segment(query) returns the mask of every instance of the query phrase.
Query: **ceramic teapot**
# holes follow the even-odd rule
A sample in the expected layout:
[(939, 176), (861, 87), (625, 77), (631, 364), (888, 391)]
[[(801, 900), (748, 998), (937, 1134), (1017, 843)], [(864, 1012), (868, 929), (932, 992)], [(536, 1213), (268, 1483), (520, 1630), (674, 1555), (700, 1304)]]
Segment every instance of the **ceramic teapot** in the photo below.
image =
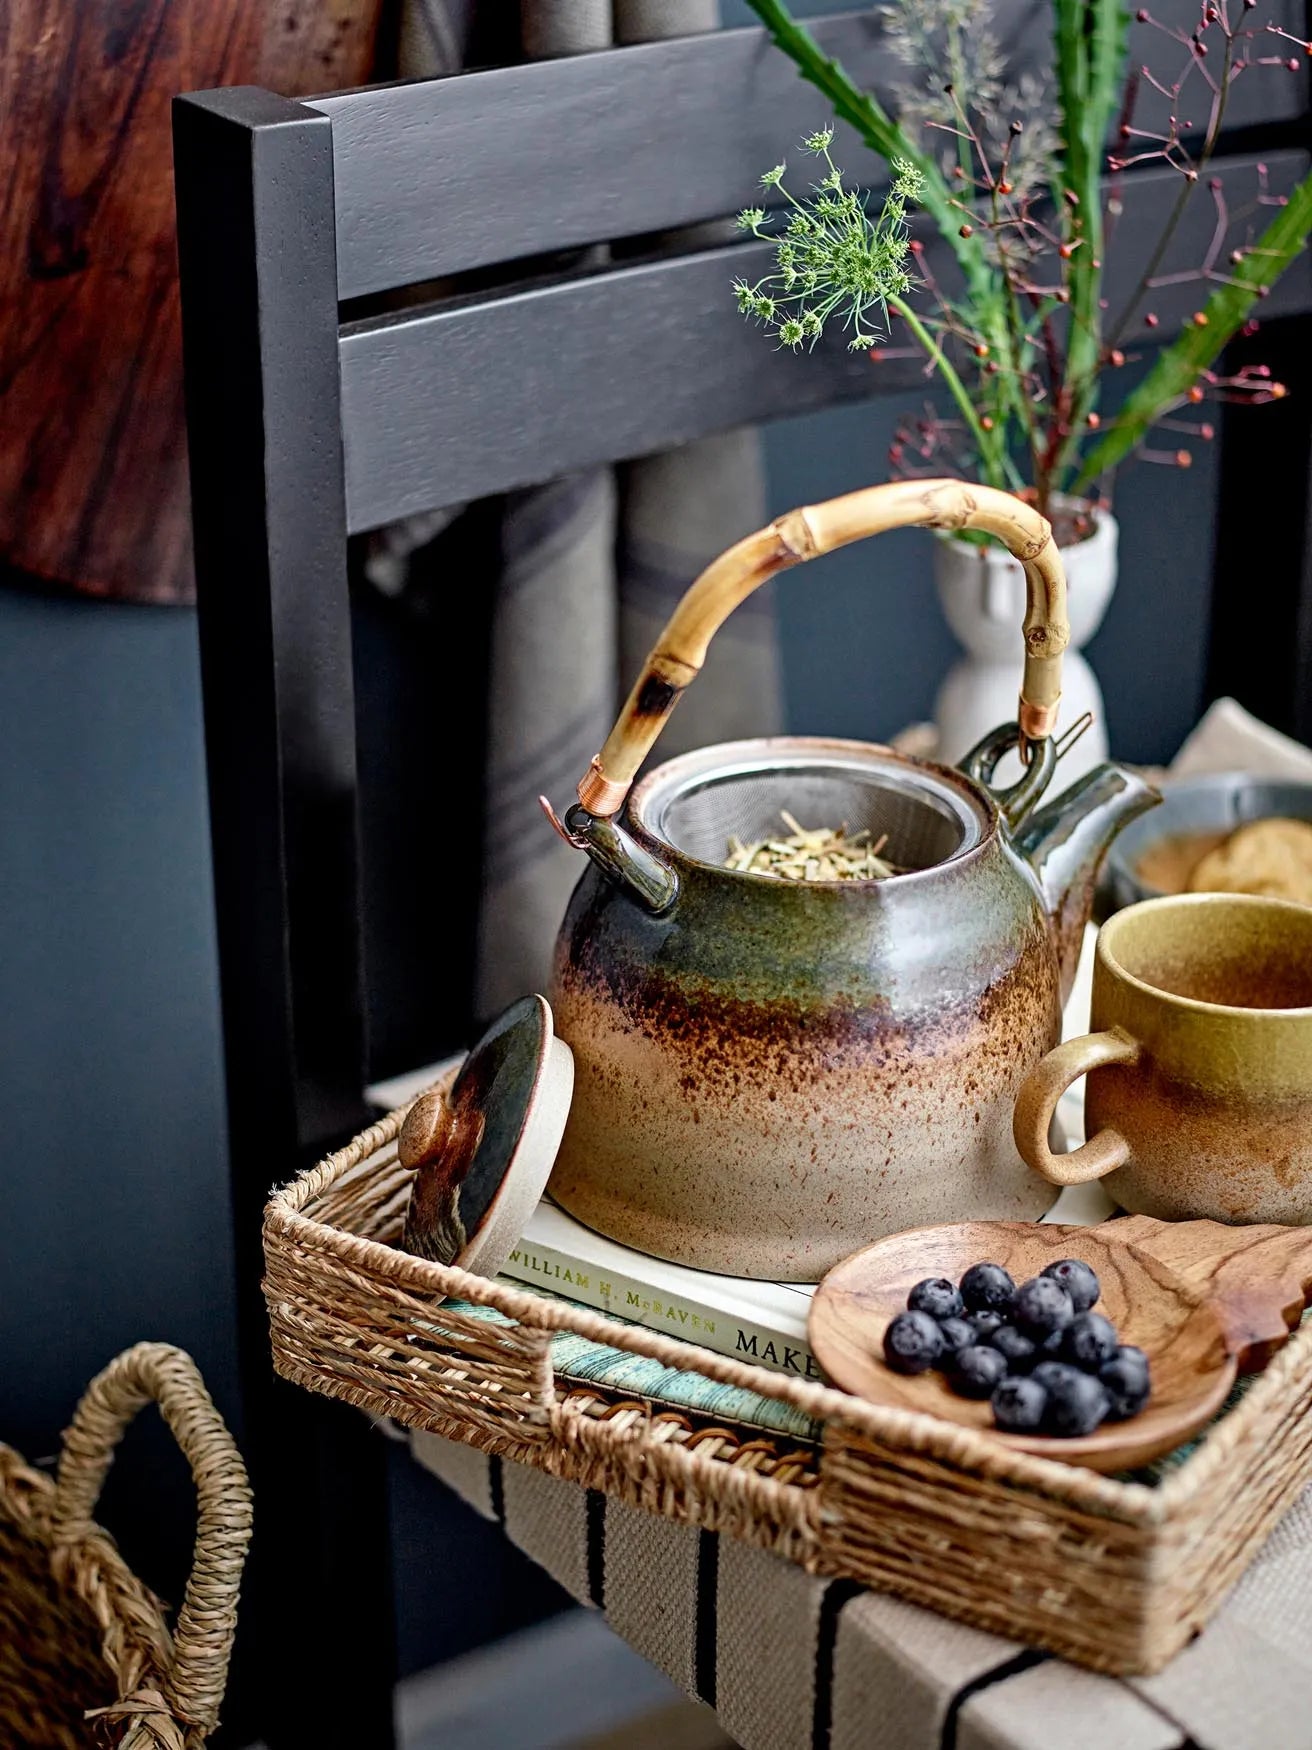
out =
[[(890, 1232), (944, 1220), (1036, 1218), (1055, 1194), (1021, 1163), (1012, 1139), (1012, 1101), (1027, 1073), (1056, 1042), (1102, 853), (1116, 832), (1157, 798), (1133, 773), (1104, 764), (1040, 812), (1033, 812), (1057, 763), (1052, 739), (1067, 630), (1063, 568), (1046, 520), (1001, 491), (948, 480), (892, 483), (791, 512), (723, 554), (692, 584), (663, 632), (565, 821), (554, 824), (592, 859), (572, 897), (556, 948), (551, 996), (557, 1030), (575, 1054), (575, 1094), (550, 1189), (568, 1212), (616, 1240), (681, 1263), (745, 1276), (812, 1282), (852, 1250)], [(988, 531), (1023, 564), (1028, 588), (1019, 720), (987, 737), (956, 770), (918, 762), (873, 744), (787, 736), (711, 747), (658, 766), (629, 794), (638, 769), (726, 615), (774, 572), (867, 535), (905, 525)], [(882, 880), (793, 881), (724, 868), (728, 840), (777, 837), (783, 809), (805, 825), (869, 829), (901, 872)], [(996, 763), (1015, 747), (1025, 762), (1020, 781), (1004, 791), (990, 785)]]

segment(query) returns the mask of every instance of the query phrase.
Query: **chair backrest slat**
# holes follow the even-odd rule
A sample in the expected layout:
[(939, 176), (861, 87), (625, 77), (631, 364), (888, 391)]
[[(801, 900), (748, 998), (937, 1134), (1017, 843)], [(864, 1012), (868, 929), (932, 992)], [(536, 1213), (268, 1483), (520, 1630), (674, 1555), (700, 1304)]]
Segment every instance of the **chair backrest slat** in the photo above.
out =
[(498, 299), (421, 312), (405, 320), (363, 324), (343, 335), (341, 355), (349, 524), (364, 529), (409, 513), (545, 479), (581, 467), (645, 453), (731, 426), (871, 394), (875, 384), (869, 359), (828, 343), (807, 361), (775, 348), (739, 316), (729, 287), (745, 256), (762, 272), (764, 246), (727, 246), (511, 293)]
[[(672, 228), (732, 213), (751, 200), (762, 172), (802, 135), (827, 123), (830, 108), (821, 93), (805, 83), (760, 30), (736, 30), (310, 100), (333, 122), (340, 294), (343, 299), (545, 252)], [(893, 63), (874, 12), (813, 21), (816, 37), (865, 86), (886, 88)], [(877, 161), (849, 135), (841, 145), (844, 168), (868, 181), (883, 178)], [(1001, 0), (1000, 11), (1014, 19), (1030, 9), (1030, 0)]]
[[(679, 227), (732, 213), (751, 199), (761, 172), (806, 133), (829, 120), (828, 104), (756, 28), (632, 46), (583, 56), (322, 96), (308, 101), (332, 118), (340, 296), (343, 300), (559, 249)], [(895, 82), (905, 78), (875, 9), (812, 20), (809, 25), (826, 54), (840, 61), (859, 85), (888, 102)], [(1235, 83), (1227, 104), (1228, 129), (1291, 118), (1304, 110), (1306, 91), (1285, 69), (1256, 66)], [(1005, 53), (1010, 77), (1047, 68), (1051, 56), (1048, 6), (1031, 0), (996, 0), (990, 24)], [(844, 169), (866, 184), (883, 180), (882, 165), (842, 128), (836, 150)], [(1131, 59), (1162, 63), (1161, 35), (1152, 24), (1131, 25)], [(1189, 30), (1196, 20), (1197, 0), (1158, 0), (1153, 15)], [(1301, 0), (1280, 0), (1276, 11), (1295, 35), (1302, 35)], [(1166, 107), (1145, 88), (1135, 113), (1144, 127), (1157, 126), (1152, 106)]]
[[(873, 361), (847, 352), (837, 334), (808, 356), (777, 349), (738, 314), (730, 289), (733, 277), (761, 275), (769, 246), (749, 243), (711, 249), (346, 326), (341, 346), (348, 522), (357, 531), (405, 515), (536, 482), (568, 470), (650, 452), (720, 429), (917, 386), (925, 381), (924, 356), (897, 348)], [(1108, 260), (1107, 297), (1115, 310), (1132, 294), (1138, 274), (1179, 193), (1177, 172), (1139, 172), (1124, 187), (1120, 245)], [(1188, 213), (1165, 269), (1203, 259), (1214, 221), (1210, 203), (1197, 202)], [(1164, 334), (1188, 321), (1204, 293), (1197, 278), (1158, 288), (1152, 300)], [(1272, 316), (1312, 307), (1312, 266), (1305, 255), (1277, 285), (1263, 312)], [(1236, 157), (1213, 167), (1235, 208), (1251, 202), (1257, 187), (1256, 159)], [(1280, 152), (1266, 160), (1272, 193), (1285, 192), (1307, 167), (1306, 153)], [(940, 243), (927, 253), (936, 276), (951, 270)]]

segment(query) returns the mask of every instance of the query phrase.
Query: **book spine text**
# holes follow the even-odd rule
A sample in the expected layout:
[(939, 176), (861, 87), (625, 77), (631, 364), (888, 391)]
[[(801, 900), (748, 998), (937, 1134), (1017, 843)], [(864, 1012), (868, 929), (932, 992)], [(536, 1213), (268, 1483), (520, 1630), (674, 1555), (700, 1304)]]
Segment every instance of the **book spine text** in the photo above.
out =
[(514, 1251), (501, 1273), (529, 1286), (539, 1286), (617, 1318), (675, 1335), (724, 1355), (736, 1357), (774, 1371), (814, 1381), (821, 1380), (820, 1370), (805, 1340), (657, 1290), (620, 1272), (600, 1271), (549, 1246), (527, 1241)]

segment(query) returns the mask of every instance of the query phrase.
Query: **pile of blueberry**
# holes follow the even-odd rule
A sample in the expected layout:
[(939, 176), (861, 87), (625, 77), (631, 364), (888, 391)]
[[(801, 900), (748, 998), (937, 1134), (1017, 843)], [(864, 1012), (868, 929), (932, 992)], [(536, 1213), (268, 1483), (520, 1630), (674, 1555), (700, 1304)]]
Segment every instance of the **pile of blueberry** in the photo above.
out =
[(1105, 1419), (1122, 1420), (1136, 1415), (1149, 1400), (1151, 1385), (1148, 1359), (1140, 1348), (1121, 1344), (1109, 1319), (1092, 1310), (1101, 1293), (1097, 1273), (1081, 1260), (1067, 1259), (1048, 1265), (1041, 1274), (1018, 1287), (1006, 1269), (990, 1261), (975, 1264), (963, 1274), (959, 1286), (944, 1278), (924, 1279), (909, 1292), (906, 1311), (894, 1316), (884, 1335), (884, 1359), (897, 1373), (918, 1374), (937, 1366), (960, 1396), (990, 1400), (996, 1427), (1007, 1432), (1073, 1437), (1091, 1434)]

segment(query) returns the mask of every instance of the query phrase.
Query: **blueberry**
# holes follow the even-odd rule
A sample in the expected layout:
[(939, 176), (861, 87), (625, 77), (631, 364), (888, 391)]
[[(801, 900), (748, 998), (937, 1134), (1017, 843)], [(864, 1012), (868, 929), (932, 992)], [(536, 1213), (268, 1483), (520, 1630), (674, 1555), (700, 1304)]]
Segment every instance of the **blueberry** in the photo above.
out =
[(1047, 1390), (1064, 1387), (1072, 1376), (1078, 1376), (1079, 1370), (1064, 1362), (1046, 1359), (1039, 1362), (1032, 1368), (1030, 1376)]
[(1017, 1292), (1013, 1312), (1013, 1322), (1025, 1334), (1034, 1338), (1041, 1338), (1062, 1329), (1072, 1321), (1074, 1310), (1070, 1297), (1052, 1277), (1041, 1276), (1026, 1282)]
[(978, 1341), (985, 1342), (989, 1341), (993, 1333), (1006, 1323), (1006, 1316), (1003, 1312), (991, 1309), (986, 1309), (969, 1314), (969, 1321), (975, 1330)]
[(966, 1307), (975, 1312), (990, 1310), (1009, 1313), (1015, 1292), (1015, 1281), (1004, 1268), (992, 1262), (981, 1262), (969, 1268), (961, 1278), (960, 1289)]
[(1041, 1425), (1047, 1405), (1047, 1391), (1032, 1378), (1011, 1376), (1003, 1379), (993, 1392), (992, 1407), (995, 1424), (1001, 1430), (1018, 1433), (1036, 1431)]
[(933, 1366), (942, 1352), (943, 1341), (938, 1324), (925, 1312), (908, 1311), (899, 1314), (890, 1322), (884, 1334), (883, 1346), (886, 1362), (896, 1372), (911, 1375), (923, 1373)]
[(1101, 1313), (1079, 1312), (1061, 1334), (1061, 1357), (1086, 1371), (1095, 1373), (1118, 1352), (1118, 1338), (1114, 1326)]
[(946, 1370), (951, 1384), (960, 1395), (976, 1398), (990, 1397), (1007, 1372), (1007, 1364), (1000, 1352), (993, 1348), (982, 1345), (970, 1345), (958, 1351), (950, 1359)]
[(1109, 1419), (1124, 1420), (1137, 1414), (1148, 1401), (1152, 1389), (1146, 1359), (1142, 1363), (1136, 1358), (1142, 1356), (1142, 1351), (1129, 1347), (1120, 1349), (1102, 1368), (1098, 1376), (1109, 1397)]
[(1002, 1354), (1008, 1365), (1009, 1371), (1019, 1374), (1027, 1372), (1038, 1358), (1038, 1352), (1035, 1343), (1013, 1326), (1003, 1325), (992, 1333), (987, 1342)]
[(1044, 1276), (1051, 1278), (1066, 1290), (1077, 1313), (1086, 1311), (1096, 1303), (1100, 1296), (1100, 1282), (1094, 1270), (1084, 1261), (1077, 1259), (1064, 1259), (1049, 1265), (1040, 1273)]
[(1107, 1416), (1110, 1408), (1109, 1392), (1098, 1378), (1071, 1368), (1058, 1380), (1045, 1382), (1047, 1394), (1044, 1422), (1045, 1432), (1061, 1438), (1077, 1437), (1091, 1434)]
[(907, 1306), (909, 1310), (923, 1312), (938, 1320), (960, 1316), (964, 1309), (962, 1296), (956, 1287), (946, 1278), (933, 1278), (923, 1280), (915, 1285), (908, 1295)]
[(971, 1321), (958, 1317), (950, 1317), (939, 1321), (939, 1328), (943, 1349), (940, 1365), (951, 1355), (963, 1348), (972, 1345), (977, 1341), (976, 1334)]
[(1140, 1347), (1132, 1345), (1121, 1345), (1116, 1353), (1116, 1359), (1141, 1371), (1146, 1378), (1149, 1372), (1149, 1363), (1147, 1355)]

